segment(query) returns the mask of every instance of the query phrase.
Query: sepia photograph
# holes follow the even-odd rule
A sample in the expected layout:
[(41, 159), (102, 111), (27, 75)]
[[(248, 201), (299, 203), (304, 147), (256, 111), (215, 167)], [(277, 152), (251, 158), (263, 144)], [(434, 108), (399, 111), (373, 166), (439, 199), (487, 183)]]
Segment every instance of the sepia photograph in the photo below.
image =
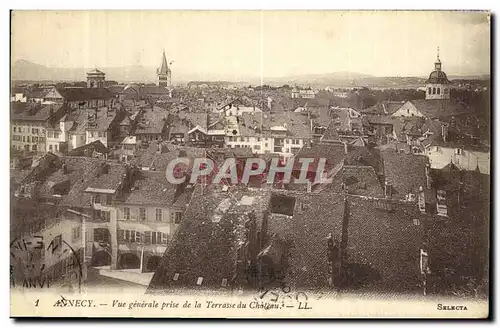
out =
[(348, 10), (11, 10), (10, 15), (10, 109), (9, 113), (10, 291), (10, 317), (271, 318), (487, 318), (490, 314), (491, 110), (491, 15), (490, 11)]

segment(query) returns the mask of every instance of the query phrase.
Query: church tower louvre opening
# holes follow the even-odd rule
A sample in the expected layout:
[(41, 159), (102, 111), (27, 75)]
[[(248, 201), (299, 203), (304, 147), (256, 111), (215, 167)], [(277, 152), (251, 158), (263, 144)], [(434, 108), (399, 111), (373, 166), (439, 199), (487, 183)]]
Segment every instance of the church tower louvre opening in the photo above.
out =
[(158, 85), (161, 87), (170, 87), (171, 85), (171, 71), (168, 64), (165, 53), (164, 49), (163, 52), (162, 61), (160, 66), (157, 70), (158, 81)]
[(442, 69), (442, 64), (439, 55), (439, 48), (438, 46), (437, 54), (437, 58), (434, 64), (434, 71), (431, 72), (428, 79), (426, 81), (426, 100), (441, 99), (450, 99), (450, 95), (451, 83), (448, 79), (446, 73)]

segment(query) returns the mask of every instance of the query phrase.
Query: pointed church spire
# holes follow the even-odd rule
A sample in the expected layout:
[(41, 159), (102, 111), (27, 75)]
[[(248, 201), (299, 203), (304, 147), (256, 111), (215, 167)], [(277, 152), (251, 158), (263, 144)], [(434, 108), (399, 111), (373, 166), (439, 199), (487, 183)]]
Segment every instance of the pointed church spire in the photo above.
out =
[(165, 50), (163, 50), (163, 53), (161, 66), (159, 70), (158, 74), (168, 74), (168, 65), (165, 53)]

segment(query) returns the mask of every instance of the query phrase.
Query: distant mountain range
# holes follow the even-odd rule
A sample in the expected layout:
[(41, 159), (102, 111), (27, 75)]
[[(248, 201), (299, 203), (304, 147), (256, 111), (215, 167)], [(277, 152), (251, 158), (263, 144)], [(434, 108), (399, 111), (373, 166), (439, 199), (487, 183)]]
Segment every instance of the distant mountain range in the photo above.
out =
[[(415, 87), (420, 86), (425, 82), (425, 77), (379, 77), (353, 72), (336, 72), (325, 74), (314, 74), (269, 78), (263, 78), (263, 84), (274, 85), (296, 85), (307, 85), (341, 87), (363, 86), (372, 87)], [(48, 67), (25, 60), (18, 60), (11, 66), (11, 79), (15, 81), (85, 81), (86, 73), (94, 68), (64, 68)], [(106, 73), (106, 79), (121, 82), (156, 82), (156, 67), (134, 66), (125, 66), (117, 67), (98, 68)], [(174, 72), (173, 83), (187, 83), (191, 81), (218, 81), (222, 80), (241, 83), (245, 82), (256, 86), (261, 83), (260, 77), (242, 76), (244, 77), (224, 76), (215, 74)], [(489, 75), (479, 76), (449, 76), (450, 79), (489, 79)]]

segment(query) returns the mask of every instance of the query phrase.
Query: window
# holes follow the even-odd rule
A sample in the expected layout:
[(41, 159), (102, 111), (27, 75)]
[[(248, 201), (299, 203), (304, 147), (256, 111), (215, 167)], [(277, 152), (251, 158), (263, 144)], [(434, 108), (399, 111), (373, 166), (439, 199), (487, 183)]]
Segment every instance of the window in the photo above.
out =
[(54, 132), (54, 138), (59, 138), (59, 132)]
[(101, 202), (100, 194), (96, 194), (94, 197), (94, 204), (100, 204)]
[(150, 231), (145, 233), (149, 236), (150, 236), (150, 243), (154, 245), (165, 244), (167, 244), (167, 237), (166, 233), (163, 233), (159, 231)]
[(436, 89), (434, 86), (432, 92), (433, 95), (436, 94)]
[(45, 143), (45, 137), (39, 137), (39, 143)]
[(130, 220), (130, 208), (128, 207), (124, 207), (124, 219), (126, 220)]
[(35, 143), (33, 146), (32, 144), (32, 149), (33, 151), (37, 151), (37, 146)]
[(448, 94), (449, 93), (449, 89), (448, 88), (444, 88), (444, 94)]
[(61, 250), (62, 248), (62, 236), (61, 234), (57, 236), (56, 236), (49, 245), (48, 249), (50, 250), (51, 249), (53, 254), (56, 250)]
[(156, 220), (157, 222), (161, 222), (162, 220), (162, 209), (156, 209)]
[(254, 149), (256, 150), (260, 150), (261, 149), (260, 145), (254, 145)]
[(53, 132), (49, 131), (47, 133), (47, 137), (49, 138), (53, 138), (54, 135)]
[(265, 142), (264, 147), (268, 147), (268, 143), (266, 143)]
[(13, 132), (16, 132), (16, 127), (14, 125), (13, 130)]
[(440, 91), (441, 91), (439, 87), (437, 89), (437, 94), (440, 95)]
[(85, 136), (80, 136), (80, 140), (83, 141), (85, 140)]
[(19, 127), (19, 132), (22, 133), (23, 131), (22, 127)]
[(460, 155), (462, 155), (462, 149), (458, 148), (456, 149), (455, 150), (455, 154)]
[(58, 145), (54, 145), (55, 152), (56, 151), (58, 151)]
[(81, 236), (81, 232), (82, 230), (81, 226), (77, 226), (72, 228), (72, 242), (76, 242), (76, 241), (80, 240)]
[(175, 212), (174, 215), (174, 223), (176, 224), (180, 224), (182, 219), (182, 213), (180, 212)]
[(26, 142), (30, 142), (30, 136), (26, 136)]
[(53, 146), (51, 145), (49, 145), (49, 151), (52, 151), (53, 150)]
[(257, 141), (260, 142), (261, 140), (260, 136), (259, 138), (258, 136)]
[(32, 142), (37, 143), (38, 143), (38, 137), (32, 137)]
[(140, 221), (145, 221), (146, 219), (146, 209), (144, 208), (140, 208), (139, 211), (139, 217)]
[(100, 138), (104, 138), (105, 136), (105, 132), (98, 132), (99, 139)]

